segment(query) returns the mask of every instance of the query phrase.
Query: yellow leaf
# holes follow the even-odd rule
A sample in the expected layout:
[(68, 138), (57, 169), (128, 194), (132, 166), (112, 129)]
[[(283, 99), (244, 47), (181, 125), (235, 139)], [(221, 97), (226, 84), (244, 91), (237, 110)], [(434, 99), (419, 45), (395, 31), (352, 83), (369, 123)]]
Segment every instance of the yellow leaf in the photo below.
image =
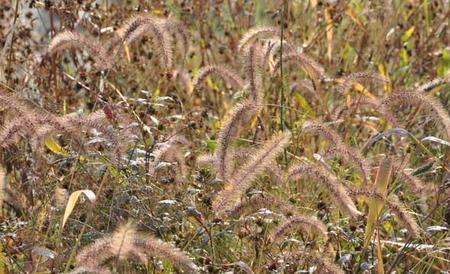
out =
[(164, 11), (159, 9), (153, 9), (151, 12), (152, 14), (157, 15), (164, 15)]
[(228, 112), (230, 110), (231, 106), (227, 100), (224, 100), (223, 103), (223, 107), (225, 112)]
[(81, 190), (73, 192), (69, 197), (65, 210), (60, 230), (62, 231), (68, 218), (72, 212), (78, 200), (80, 195), (83, 194), (86, 196), (91, 203), (94, 203), (96, 199), (96, 195), (91, 190), (85, 189), (86, 190)]
[(63, 115), (66, 115), (67, 113), (67, 102), (64, 98), (63, 103)]
[(382, 76), (384, 76), (385, 79), (389, 81), (384, 84), (384, 91), (390, 93), (392, 91), (392, 87), (391, 87), (389, 75), (388, 75), (384, 64), (383, 63), (379, 63), (381, 64), (378, 64), (378, 70)]
[(56, 142), (53, 137), (49, 136), (51, 137), (47, 137), (44, 142), (46, 147), (51, 151), (54, 153), (65, 156), (69, 156), (69, 153)]
[(194, 87), (191, 79), (189, 77), (186, 84), (187, 84), (187, 87), (188, 95), (192, 96), (192, 94), (194, 91)]
[[(384, 206), (384, 202), (373, 199), (368, 199), (369, 203), (369, 210), (368, 217), (365, 234), (364, 244), (364, 248), (367, 248), (373, 233), (376, 222), (377, 224), (379, 214)], [(380, 161), (380, 165), (376, 176), (375, 183), (375, 188), (381, 193), (385, 196), (387, 192), (387, 187), (392, 175), (392, 164), (390, 159), (387, 158)]]

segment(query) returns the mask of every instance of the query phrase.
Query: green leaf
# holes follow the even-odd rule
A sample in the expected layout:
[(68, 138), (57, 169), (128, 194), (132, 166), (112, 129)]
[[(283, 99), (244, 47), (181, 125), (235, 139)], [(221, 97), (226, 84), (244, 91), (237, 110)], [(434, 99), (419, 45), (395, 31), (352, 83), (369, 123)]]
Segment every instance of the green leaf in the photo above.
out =
[(406, 49), (405, 48), (401, 48), (399, 53), (400, 57), (401, 65), (403, 67), (408, 65), (408, 54)]
[(211, 151), (215, 151), (217, 147), (217, 143), (216, 140), (208, 139), (205, 140), (206, 145)]

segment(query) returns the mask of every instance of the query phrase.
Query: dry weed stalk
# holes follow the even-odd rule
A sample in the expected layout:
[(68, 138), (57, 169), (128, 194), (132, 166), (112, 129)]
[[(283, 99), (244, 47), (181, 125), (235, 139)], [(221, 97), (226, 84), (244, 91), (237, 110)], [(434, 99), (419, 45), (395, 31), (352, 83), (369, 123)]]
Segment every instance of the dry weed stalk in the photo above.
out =
[(399, 220), (406, 228), (413, 237), (419, 237), (421, 233), (421, 229), (420, 228), (414, 219), (414, 218), (407, 210), (395, 194), (390, 194), (386, 197), (381, 193), (373, 189), (369, 188), (354, 188), (349, 190), (350, 194), (353, 196), (361, 196), (367, 198), (371, 198), (381, 202), (390, 210), (396, 215)]
[(3, 217), (3, 205), (6, 197), (6, 173), (3, 166), (0, 166), (0, 219), (4, 218)]
[(304, 263), (314, 265), (317, 267), (318, 273), (339, 274), (344, 274), (344, 272), (335, 264), (329, 259), (325, 257), (317, 252), (295, 251), (290, 253), (285, 256), (286, 261), (293, 262), (304, 261)]
[(107, 69), (111, 67), (115, 61), (115, 58), (124, 43), (130, 43), (146, 35), (150, 35), (153, 40), (154, 49), (161, 65), (167, 68), (172, 67), (173, 59), (173, 50), (172, 48), (173, 40), (171, 32), (173, 32), (180, 42), (184, 57), (189, 49), (189, 45), (188, 32), (182, 23), (172, 19), (168, 19), (147, 14), (139, 14), (133, 16), (120, 28), (116, 31), (114, 36), (107, 47), (103, 46), (100, 42), (89, 37), (83, 34), (70, 31), (65, 31), (58, 34), (51, 41), (48, 48), (48, 53), (52, 55), (65, 49), (73, 48), (81, 50), (86, 50), (94, 60), (97, 67), (101, 69)]
[(294, 214), (297, 210), (294, 206), (279, 198), (272, 195), (268, 193), (264, 193), (260, 194), (254, 194), (251, 198), (243, 200), (225, 213), (229, 216), (235, 218), (246, 215), (255, 211), (262, 208), (266, 208), (272, 210), (279, 210), (284, 213), (290, 215)]
[(369, 166), (361, 154), (357, 151), (348, 145), (344, 143), (340, 136), (333, 130), (324, 125), (317, 122), (308, 121), (303, 124), (303, 129), (305, 133), (310, 133), (319, 135), (325, 139), (329, 141), (332, 146), (330, 146), (327, 152), (328, 155), (332, 155), (337, 157), (341, 157), (350, 164), (355, 165), (358, 167), (361, 176), (365, 184), (367, 184), (369, 173), (370, 175), (370, 170)]
[(279, 58), (273, 68), (272, 73), (275, 73), (280, 70), (281, 62), (286, 63), (297, 63), (307, 72), (315, 79), (326, 79), (328, 78), (323, 67), (317, 62), (314, 59), (303, 53), (295, 52), (291, 52), (285, 55), (284, 55), (282, 60)]
[(77, 145), (82, 147), (82, 130), (86, 130), (94, 128), (103, 133), (113, 141), (114, 137), (111, 134), (110, 129), (111, 121), (103, 111), (98, 111), (85, 115), (74, 115), (58, 116), (27, 104), (24, 100), (19, 98), (13, 94), (0, 89), (0, 102), (3, 102), (10, 112), (15, 114), (15, 118), (7, 122), (0, 130), (0, 139), (3, 147), (6, 147), (14, 142), (16, 136), (23, 135), (31, 139), (31, 142), (35, 149), (40, 149), (39, 146), (45, 139), (58, 133), (71, 139)]
[(389, 83), (389, 80), (382, 75), (377, 73), (367, 72), (356, 72), (334, 80), (336, 83), (337, 81), (336, 89), (340, 94), (344, 94), (345, 91), (349, 89), (356, 83), (358, 83), (362, 81), (367, 82), (371, 82), (376, 83), (385, 84)]
[(423, 196), (435, 194), (439, 191), (439, 187), (433, 183), (427, 183), (423, 181), (417, 177), (413, 175), (408, 171), (404, 170), (403, 166), (399, 164), (394, 164), (394, 169), (397, 170), (396, 176), (402, 181), (406, 183), (412, 192), (419, 196)]
[(147, 261), (149, 257), (156, 257), (160, 259), (170, 259), (177, 268), (188, 273), (198, 273), (198, 267), (182, 252), (179, 249), (152, 236), (138, 233), (133, 225), (129, 223), (120, 227), (110, 236), (104, 236), (88, 246), (84, 247), (78, 254), (76, 258), (76, 263), (77, 267), (70, 273), (81, 273), (85, 271), (98, 270), (107, 271), (104, 265), (112, 258), (116, 258), (119, 260), (124, 260), (128, 258), (132, 258), (137, 259), (143, 263)]
[(173, 40), (171, 35), (166, 28), (165, 23), (165, 19), (147, 14), (140, 14), (132, 17), (120, 28), (116, 32), (116, 37), (114, 38), (110, 48), (111, 55), (114, 55), (121, 47), (122, 43), (131, 43), (147, 34), (153, 39), (153, 43), (157, 57), (160, 59), (160, 65), (171, 68), (173, 60), (173, 53), (172, 46)]
[(252, 45), (256, 43), (258, 39), (276, 37), (280, 36), (279, 35), (279, 29), (274, 27), (268, 26), (262, 26), (260, 27), (255, 27), (247, 31), (244, 35), (239, 42), (237, 50), (239, 51), (237, 52), (244, 52), (249, 49)]
[(297, 179), (304, 177), (308, 177), (316, 180), (325, 186), (330, 195), (329, 195), (334, 202), (342, 211), (346, 213), (350, 216), (354, 218), (363, 214), (358, 210), (342, 184), (335, 176), (323, 168), (316, 165), (311, 165), (301, 164), (291, 167), (288, 172), (288, 178)]
[(274, 136), (263, 145), (248, 162), (248, 163), (238, 170), (227, 182), (224, 189), (220, 192), (218, 194), (213, 203), (213, 209), (217, 215), (221, 215), (235, 206), (241, 196), (251, 185), (251, 184), (258, 174), (271, 164), (273, 159), (279, 154), (288, 143), (291, 136), (290, 132), (284, 132)]
[(226, 66), (222, 65), (210, 65), (201, 68), (196, 77), (193, 79), (192, 84), (195, 91), (198, 88), (200, 84), (207, 76), (212, 75), (217, 75), (223, 78), (226, 83), (228, 83), (235, 88), (239, 90), (244, 87), (244, 81), (235, 70)]
[(392, 94), (383, 100), (381, 106), (384, 112), (391, 113), (393, 117), (397, 116), (398, 111), (394, 108), (397, 106), (406, 104), (418, 107), (420, 106), (424, 107), (427, 111), (431, 112), (437, 122), (438, 121), (443, 127), (437, 127), (438, 131), (450, 138), (450, 117), (448, 112), (437, 99), (430, 94), (423, 94), (419, 91), (412, 91), (397, 91)]
[(259, 107), (252, 101), (245, 101), (241, 103), (234, 107), (229, 117), (225, 120), (224, 124), (221, 129), (218, 136), (218, 145), (214, 155), (215, 161), (216, 170), (219, 178), (223, 180), (227, 180), (232, 171), (232, 155), (230, 155), (230, 146), (233, 138), (238, 135), (242, 125), (249, 121), (250, 118), (258, 111)]
[(95, 61), (95, 65), (99, 68), (103, 68), (108, 67), (109, 63), (107, 51), (100, 42), (94, 39), (83, 34), (70, 31), (65, 31), (60, 33), (59, 33), (53, 38), (48, 47), (48, 53), (51, 55), (57, 54), (56, 53), (65, 49), (71, 49), (86, 50), (89, 54)]
[(256, 44), (252, 44), (249, 48), (244, 55), (243, 70), (244, 75), (248, 84), (248, 88), (250, 92), (250, 98), (258, 104), (262, 103), (264, 93), (263, 92), (263, 81), (262, 77), (263, 75), (262, 60), (263, 56), (260, 47)]
[[(269, 71), (273, 71), (273, 64), (274, 66), (276, 56), (279, 52), (281, 48), (281, 41), (278, 37), (277, 39), (273, 38), (271, 39), (264, 39), (264, 46), (262, 49), (263, 53), (263, 59), (262, 68), (266, 68), (268, 64), (270, 65), (269, 70)], [(283, 40), (283, 52), (289, 53), (290, 52), (294, 52), (296, 51), (295, 46), (290, 43), (289, 41), (285, 40)]]
[(328, 236), (327, 227), (319, 220), (315, 216), (311, 216), (293, 215), (277, 226), (271, 233), (269, 237), (270, 242), (276, 242), (282, 239), (290, 231), (294, 229), (298, 229), (310, 233), (314, 231), (315, 232), (323, 237), (325, 242), (328, 241)]

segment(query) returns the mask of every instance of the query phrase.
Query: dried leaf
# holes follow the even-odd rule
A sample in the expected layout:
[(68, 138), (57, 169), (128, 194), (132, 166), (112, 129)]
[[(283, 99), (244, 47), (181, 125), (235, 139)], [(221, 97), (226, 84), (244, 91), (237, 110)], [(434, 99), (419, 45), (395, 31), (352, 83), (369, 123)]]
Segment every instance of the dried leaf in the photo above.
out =
[(72, 212), (81, 194), (84, 194), (88, 199), (91, 203), (95, 203), (96, 197), (95, 193), (90, 190), (86, 189), (85, 190), (81, 190), (73, 192), (70, 196), (67, 203), (62, 222), (61, 226), (61, 230), (63, 229), (66, 222), (68, 218)]

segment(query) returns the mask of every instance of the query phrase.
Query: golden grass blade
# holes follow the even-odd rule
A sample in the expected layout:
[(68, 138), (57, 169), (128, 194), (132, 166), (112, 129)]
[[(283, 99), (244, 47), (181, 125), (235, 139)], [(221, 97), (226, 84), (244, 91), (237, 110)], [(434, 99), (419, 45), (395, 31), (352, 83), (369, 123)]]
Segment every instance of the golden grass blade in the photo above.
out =
[(325, 10), (325, 15), (324, 13), (326, 24), (326, 28), (327, 48), (327, 56), (328, 60), (331, 64), (332, 61), (333, 53), (333, 19), (331, 13), (330, 8), (327, 7)]
[(126, 56), (128, 63), (131, 63), (131, 55), (130, 50), (128, 44), (125, 43), (124, 45), (124, 49), (126, 54)]
[(389, 76), (388, 71), (387, 73), (386, 68), (384, 64), (385, 63), (381, 63), (379, 64), (378, 65), (378, 69), (379, 73), (388, 81), (384, 84), (384, 92), (387, 93), (391, 93), (392, 91), (392, 85)]
[[(369, 201), (369, 210), (368, 217), (365, 234), (364, 244), (364, 248), (367, 248), (371, 238), (374, 231), (374, 228), (378, 220), (378, 216), (384, 205), (384, 202), (380, 201), (371, 198), (367, 201)], [(380, 161), (380, 165), (376, 177), (375, 182), (374, 182), (376, 190), (383, 194), (385, 196), (387, 192), (387, 186), (391, 179), (392, 173), (392, 163), (390, 159), (384, 159)]]
[(5, 198), (6, 178), (6, 174), (4, 169), (3, 166), (0, 166), (0, 219), (3, 218), (3, 202)]
[(376, 270), (377, 274), (384, 274), (384, 266), (382, 254), (381, 247), (381, 245), (379, 237), (379, 229), (377, 229), (377, 233), (376, 236), (377, 240), (376, 245), (376, 251), (377, 261)]

